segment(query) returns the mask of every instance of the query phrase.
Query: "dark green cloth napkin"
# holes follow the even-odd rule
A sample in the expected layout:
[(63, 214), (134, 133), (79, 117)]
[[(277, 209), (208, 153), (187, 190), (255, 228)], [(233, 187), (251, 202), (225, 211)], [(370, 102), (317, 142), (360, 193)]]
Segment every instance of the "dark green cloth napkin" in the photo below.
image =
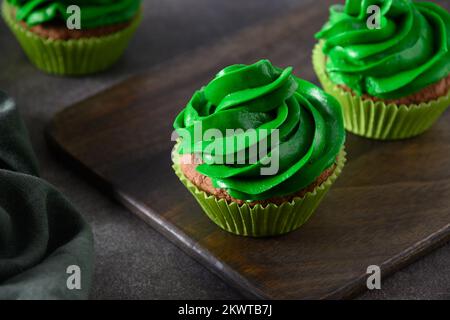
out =
[[(29, 141), (26, 130), (13, 101), (0, 91), (0, 299), (83, 299), (88, 297), (92, 273), (93, 247), (93, 238), (89, 227), (69, 201), (50, 185), (39, 177), (37, 162)], [(77, 275), (81, 282), (81, 289), (78, 289)]]

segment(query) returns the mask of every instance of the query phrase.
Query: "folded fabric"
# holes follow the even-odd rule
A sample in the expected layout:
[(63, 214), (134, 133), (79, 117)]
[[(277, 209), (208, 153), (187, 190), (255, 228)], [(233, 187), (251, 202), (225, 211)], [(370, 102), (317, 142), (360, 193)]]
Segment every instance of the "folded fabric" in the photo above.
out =
[(88, 297), (92, 274), (93, 246), (93, 238), (89, 227), (69, 201), (50, 185), (39, 177), (37, 162), (31, 147), (26, 130), (13, 101), (0, 91), (0, 299), (84, 299)]

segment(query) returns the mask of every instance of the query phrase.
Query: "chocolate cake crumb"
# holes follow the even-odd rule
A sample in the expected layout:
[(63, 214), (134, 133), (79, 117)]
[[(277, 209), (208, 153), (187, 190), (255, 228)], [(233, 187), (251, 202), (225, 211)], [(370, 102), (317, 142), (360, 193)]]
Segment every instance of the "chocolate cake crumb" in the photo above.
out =
[(285, 202), (289, 202), (296, 198), (305, 196), (308, 192), (312, 192), (315, 188), (319, 186), (331, 176), (336, 168), (336, 164), (327, 169), (311, 184), (307, 187), (292, 194), (287, 196), (275, 197), (268, 199), (249, 202), (231, 197), (225, 189), (215, 188), (213, 185), (212, 180), (208, 177), (203, 175), (196, 170), (199, 162), (194, 155), (188, 154), (180, 157), (180, 164), (181, 170), (187, 179), (191, 181), (196, 187), (210, 195), (213, 195), (218, 198), (226, 200), (228, 203), (235, 202), (241, 205), (245, 203), (249, 204), (250, 206), (254, 206), (258, 204), (265, 206), (271, 203), (273, 204), (280, 205)]
[[(89, 29), (73, 30), (68, 29), (63, 22), (49, 22), (30, 27), (23, 21), (19, 21), (19, 23), (22, 27), (43, 38), (55, 40), (63, 40), (78, 39), (87, 38), (100, 37), (112, 34), (120, 31), (126, 28), (131, 24), (132, 20), (126, 22), (105, 26), (94, 28)], [(14, 20), (16, 15), (16, 14), (14, 9), (11, 13)]]
[[(418, 104), (431, 101), (436, 100), (441, 97), (447, 95), (450, 89), (450, 74), (447, 77), (440, 80), (440, 81), (430, 85), (415, 93), (402, 98), (394, 99), (383, 99), (371, 96), (367, 94), (363, 94), (362, 98), (367, 100), (378, 101), (382, 101), (388, 104), (393, 103), (399, 105), (406, 104), (404, 105)], [(337, 86), (347, 92), (350, 92), (354, 96), (356, 95), (351, 88), (344, 85), (339, 85)]]
[[(384, 99), (376, 97), (371, 96), (367, 94), (363, 94), (361, 97), (366, 100), (370, 100), (375, 102), (380, 101), (384, 102), (388, 104), (391, 103), (399, 105), (406, 104), (404, 105), (419, 104), (424, 102), (428, 102), (439, 99), (439, 98), (447, 95), (450, 90), (450, 73), (448, 76), (435, 83), (430, 85), (415, 93), (408, 95), (408, 96), (395, 99)], [(351, 88), (345, 85), (339, 84), (337, 86), (345, 91), (350, 93), (354, 96), (358, 95), (351, 89)], [(326, 57), (325, 60), (326, 61), (328, 57)]]

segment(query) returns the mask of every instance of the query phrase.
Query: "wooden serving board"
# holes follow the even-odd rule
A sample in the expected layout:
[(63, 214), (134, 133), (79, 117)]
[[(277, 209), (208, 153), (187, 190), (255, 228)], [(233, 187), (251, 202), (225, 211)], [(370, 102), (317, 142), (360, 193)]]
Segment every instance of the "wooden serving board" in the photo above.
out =
[(128, 80), (57, 114), (48, 127), (47, 136), (51, 146), (69, 159), (97, 182), (105, 190), (111, 191), (124, 205), (216, 273), (251, 297), (285, 299), (351, 298), (365, 289), (368, 265), (380, 265), (384, 277), (450, 239), (450, 112), (446, 113), (430, 131), (418, 138), (394, 142), (376, 142), (348, 135), (347, 142), (348, 162), (342, 174), (315, 214), (306, 225), (297, 231), (284, 236), (265, 239), (244, 238), (226, 233), (211, 222), (172, 172), (170, 154), (173, 144), (170, 139), (174, 117), (185, 105), (195, 90), (210, 80), (221, 68), (233, 63), (252, 63), (263, 57), (282, 67), (293, 66), (298, 76), (316, 82), (311, 65), (311, 52), (314, 44), (313, 35), (327, 17), (328, 12), (318, 5), (311, 5), (267, 23), (246, 30), (214, 46), (205, 47)]

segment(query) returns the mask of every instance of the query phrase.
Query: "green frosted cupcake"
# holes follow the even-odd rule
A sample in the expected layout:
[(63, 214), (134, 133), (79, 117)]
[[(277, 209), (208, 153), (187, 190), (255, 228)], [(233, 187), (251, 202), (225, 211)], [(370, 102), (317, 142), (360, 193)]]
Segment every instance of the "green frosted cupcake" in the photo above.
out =
[[(446, 10), (431, 2), (414, 2), (410, 0), (361, 1), (357, 0), (347, 0), (345, 5), (333, 5), (330, 10), (330, 19), (316, 36), (320, 41), (313, 52), (313, 63), (315, 71), (325, 90), (339, 101), (343, 109), (346, 129), (355, 134), (370, 138), (381, 139), (400, 139), (419, 135), (431, 127), (450, 104), (450, 15)], [(379, 28), (369, 28), (368, 22), (373, 16), (371, 5), (378, 5), (380, 12)]]
[(292, 68), (278, 69), (265, 59), (251, 65), (232, 65), (220, 71), (212, 81), (194, 94), (191, 100), (174, 121), (174, 127), (179, 136), (178, 143), (173, 152), (174, 170), (182, 182), (194, 196), (209, 218), (225, 230), (240, 235), (260, 237), (283, 234), (296, 229), (308, 220), (340, 173), (345, 163), (344, 141), (345, 133), (341, 109), (336, 100), (314, 85), (292, 75)]
[[(48, 73), (62, 75), (82, 75), (98, 72), (106, 69), (116, 62), (122, 55), (126, 48), (140, 21), (140, 0), (122, 0), (116, 1), (98, 0), (4, 0), (2, 4), (2, 16), (18, 40), (31, 62), (40, 69)], [(80, 10), (80, 29), (67, 28), (67, 19), (73, 22), (74, 12), (71, 6), (77, 6)]]

